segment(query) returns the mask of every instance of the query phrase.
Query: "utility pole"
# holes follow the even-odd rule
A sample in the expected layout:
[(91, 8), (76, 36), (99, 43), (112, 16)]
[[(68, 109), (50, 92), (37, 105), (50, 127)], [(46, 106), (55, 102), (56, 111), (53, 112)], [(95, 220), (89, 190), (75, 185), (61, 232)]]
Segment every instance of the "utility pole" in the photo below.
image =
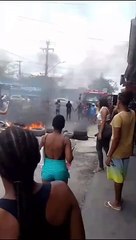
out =
[(48, 72), (48, 62), (49, 52), (50, 50), (54, 51), (54, 48), (50, 48), (49, 45), (50, 45), (50, 41), (46, 41), (47, 48), (46, 46), (46, 48), (42, 48), (40, 49), (44, 52), (42, 53), (45, 53), (45, 75), (47, 78)]
[(17, 63), (18, 61), (18, 78), (20, 81), (21, 77), (21, 73), (22, 75), (21, 68), (22, 61), (18, 60)]

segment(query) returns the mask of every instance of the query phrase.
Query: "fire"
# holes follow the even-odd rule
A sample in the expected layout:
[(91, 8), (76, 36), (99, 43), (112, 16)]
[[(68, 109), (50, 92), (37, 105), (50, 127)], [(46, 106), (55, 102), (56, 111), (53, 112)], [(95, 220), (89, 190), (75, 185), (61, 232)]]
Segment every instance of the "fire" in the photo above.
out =
[(13, 123), (11, 122), (6, 121), (5, 123), (7, 127), (9, 127), (13, 125)]
[(38, 130), (39, 128), (39, 130), (45, 128), (45, 125), (41, 122), (34, 122), (36, 123), (32, 123), (30, 124), (25, 126), (25, 129), (31, 130), (36, 129)]

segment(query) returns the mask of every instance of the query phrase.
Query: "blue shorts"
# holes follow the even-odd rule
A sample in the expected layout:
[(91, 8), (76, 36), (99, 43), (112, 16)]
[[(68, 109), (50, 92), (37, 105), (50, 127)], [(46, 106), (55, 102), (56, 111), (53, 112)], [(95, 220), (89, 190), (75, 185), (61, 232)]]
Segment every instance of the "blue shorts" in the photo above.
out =
[(128, 159), (116, 159), (112, 160), (110, 167), (107, 167), (107, 178), (110, 180), (112, 180), (117, 183), (123, 183), (126, 177), (127, 173), (128, 165), (129, 161), (129, 157)]
[(69, 174), (65, 160), (58, 160), (50, 159), (46, 158), (44, 164), (42, 168), (41, 176), (43, 181), (52, 181), (59, 180), (63, 181), (67, 183), (68, 181), (69, 176), (70, 178), (70, 174)]

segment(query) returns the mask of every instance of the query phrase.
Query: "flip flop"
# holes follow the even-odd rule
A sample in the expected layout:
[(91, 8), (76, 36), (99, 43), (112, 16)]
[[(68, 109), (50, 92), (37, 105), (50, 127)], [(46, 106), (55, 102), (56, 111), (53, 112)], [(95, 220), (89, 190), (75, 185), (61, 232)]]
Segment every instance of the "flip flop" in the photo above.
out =
[(104, 169), (99, 168), (97, 169), (96, 169), (92, 172), (95, 173), (96, 173), (104, 171)]
[(116, 207), (112, 205), (110, 201), (106, 201), (104, 204), (104, 206), (112, 209), (117, 211), (121, 211), (121, 205), (120, 207)]

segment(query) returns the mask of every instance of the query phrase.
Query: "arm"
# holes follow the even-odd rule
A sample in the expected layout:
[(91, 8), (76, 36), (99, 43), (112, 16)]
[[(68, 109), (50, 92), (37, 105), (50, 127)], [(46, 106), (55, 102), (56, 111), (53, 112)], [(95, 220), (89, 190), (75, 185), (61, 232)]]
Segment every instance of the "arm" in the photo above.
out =
[(71, 211), (70, 228), (70, 238), (71, 240), (76, 239), (81, 240), (85, 240), (85, 232), (82, 218), (81, 214), (81, 210), (80, 209), (77, 201), (75, 197), (71, 191), (71, 195), (72, 207)]
[(73, 111), (75, 111), (72, 104), (71, 103), (71, 107)]
[[(69, 231), (70, 238), (68, 239), (73, 240), (85, 240), (85, 232), (80, 208), (76, 199), (73, 193), (70, 189), (68, 185), (63, 182), (55, 181), (51, 183), (52, 187), (52, 192), (51, 190), (52, 198), (52, 211), (56, 213), (52, 217), (52, 221), (49, 222), (55, 221), (57, 215), (58, 221), (60, 218), (61, 225), (62, 223), (62, 218), (64, 222), (65, 220), (66, 222), (66, 218), (69, 222), (69, 226), (67, 226)], [(58, 213), (56, 210), (56, 209), (58, 209)], [(55, 208), (55, 211), (54, 210), (53, 208)], [(55, 223), (57, 221), (53, 222)], [(47, 212), (46, 215), (47, 217)], [(64, 200), (65, 198), (65, 202)], [(54, 200), (54, 204), (53, 202)], [(63, 219), (62, 217), (63, 215)]]
[(0, 209), (0, 224), (1, 222), (0, 227), (0, 239), (18, 239), (19, 237), (19, 225), (17, 221), (13, 216), (3, 209)]
[(101, 124), (98, 135), (98, 136), (99, 141), (102, 137), (102, 133), (105, 126), (106, 120), (106, 119), (108, 112), (107, 108), (103, 108), (105, 109), (102, 109), (101, 114), (102, 120)]
[(67, 137), (65, 140), (65, 157), (68, 163), (71, 163), (73, 159), (73, 155), (72, 150), (71, 142)]
[(40, 151), (43, 146), (44, 148), (45, 141), (45, 137), (44, 135), (41, 139), (41, 140), (39, 145)]
[(115, 151), (117, 148), (119, 144), (121, 135), (121, 120), (120, 116), (118, 116), (116, 115), (113, 120), (112, 137), (113, 135), (111, 142), (111, 143), (107, 156), (108, 157), (106, 161), (106, 165), (109, 166), (112, 159), (112, 156)]

